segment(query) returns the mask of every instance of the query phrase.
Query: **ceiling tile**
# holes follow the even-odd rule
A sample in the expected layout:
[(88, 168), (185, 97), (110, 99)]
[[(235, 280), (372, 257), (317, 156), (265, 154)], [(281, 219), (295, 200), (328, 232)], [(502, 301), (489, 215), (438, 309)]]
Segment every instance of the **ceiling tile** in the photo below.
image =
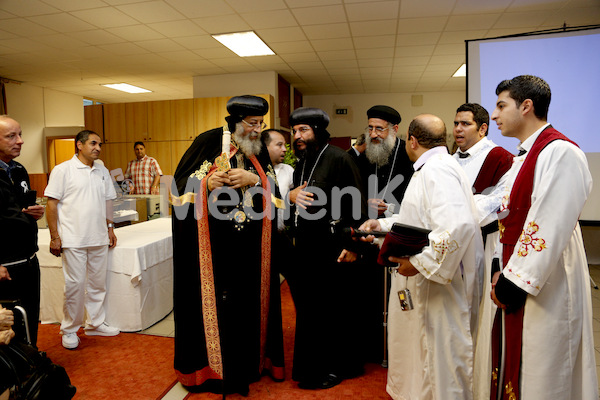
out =
[(20, 18), (3, 19), (0, 25), (0, 29), (14, 34), (20, 36), (39, 36), (44, 35), (55, 34), (55, 31), (39, 24), (33, 22), (29, 20)]
[(299, 25), (303, 26), (325, 24), (333, 24), (342, 22), (346, 22), (346, 17), (344, 9), (342, 5), (334, 5), (332, 6), (314, 7), (293, 9), (292, 11)]
[(96, 29), (94, 30), (77, 32), (75, 33), (71, 33), (68, 35), (91, 45), (95, 45), (115, 43), (123, 42), (123, 39), (104, 30)]
[(96, 27), (67, 13), (59, 13), (57, 14), (43, 15), (30, 17), (29, 20), (33, 22), (62, 33), (90, 30)]
[[(402, 46), (396, 47), (394, 53), (395, 57), (418, 56), (429, 56), (433, 54), (436, 46), (432, 45), (425, 45), (421, 46)], [(464, 47), (463, 52), (464, 54)]]
[(325, 60), (351, 60), (355, 59), (355, 54), (354, 50), (338, 50), (336, 51), (332, 51), (318, 52), (320, 59)]
[(231, 15), (236, 12), (223, 0), (212, 0), (208, 1), (190, 0), (165, 0), (168, 4), (182, 14), (191, 19), (198, 18)]
[(300, 27), (295, 26), (291, 27), (282, 28), (264, 29), (257, 29), (256, 32), (258, 36), (270, 46), (272, 43), (297, 41), (306, 39), (304, 33)]
[(392, 35), (396, 33), (396, 28), (397, 22), (394, 20), (387, 20), (383, 21), (355, 22), (350, 23), (350, 27), (351, 31), (354, 36), (367, 36)]
[(307, 37), (312, 40), (318, 39), (322, 39), (341, 38), (348, 37), (350, 34), (349, 26), (345, 23), (339, 23), (337, 24), (329, 24), (306, 26), (302, 27)]
[(198, 35), (194, 36), (173, 38), (175, 42), (190, 50), (197, 50), (209, 48), (222, 48), (222, 44), (215, 40), (212, 36), (208, 35)]
[(401, 0), (400, 18), (411, 18), (426, 17), (450, 15), (454, 5), (454, 1), (421, 0)]
[(381, 48), (379, 47), (387, 48), (394, 47), (396, 40), (396, 35), (381, 35), (377, 36), (372, 36), (354, 37), (354, 45), (356, 49), (375, 48)]
[(449, 17), (448, 22), (446, 26), (446, 30), (451, 31), (460, 31), (483, 30), (487, 30), (492, 28), (499, 18), (501, 14), (497, 13), (492, 14), (484, 14), (452, 16)]
[(349, 22), (350, 21), (367, 21), (388, 20), (391, 18), (396, 19), (399, 11), (399, 1), (381, 1), (379, 2), (371, 2), (351, 4), (346, 4), (345, 7)]
[(97, 8), (101, 7), (106, 6), (106, 3), (101, 0), (79, 0), (75, 1), (69, 0), (45, 0), (44, 2), (62, 11), (73, 11), (93, 8)]
[(316, 51), (344, 50), (349, 50), (354, 48), (351, 38), (340, 38), (338, 39), (333, 39), (313, 40), (311, 41), (312, 45)]
[(497, 29), (506, 28), (530, 27), (530, 28), (539, 26), (550, 14), (545, 12), (535, 11), (530, 11), (532, 12), (515, 13), (512, 12), (501, 15), (497, 22), (493, 27)]
[(145, 24), (168, 21), (179, 20), (185, 19), (186, 17), (168, 4), (162, 1), (146, 1), (148, 2), (117, 6), (117, 9), (134, 18), (140, 22)]
[(396, 45), (399, 46), (426, 45), (437, 44), (438, 41), (442, 33), (431, 32), (433, 33), (408, 34), (399, 34), (397, 40)]
[(182, 50), (185, 48), (170, 39), (164, 39), (160, 39), (144, 41), (138, 41), (134, 43), (139, 46), (151, 52), (157, 53), (164, 52), (174, 51), (178, 50)]
[(447, 23), (448, 17), (446, 16), (439, 17), (419, 18), (403, 18), (398, 20), (398, 28), (397, 32), (400, 34), (404, 34), (407, 33), (411, 34), (423, 32), (439, 32), (443, 31)]
[(227, 3), (237, 12), (241, 14), (255, 12), (261, 12), (265, 11), (285, 9), (287, 8), (285, 2), (282, 0), (255, 0), (251, 2), (247, 0), (228, 0)]
[(320, 60), (315, 52), (300, 52), (302, 53), (282, 54), (280, 55), (281, 59), (288, 63), (293, 63), (309, 61), (313, 61), (317, 62)]
[(290, 10), (274, 10), (272, 11), (265, 11), (241, 14), (241, 17), (254, 29), (283, 28), (288, 27), (292, 25), (296, 26), (296, 21)]
[(276, 54), (282, 55), (286, 54), (303, 53), (314, 53), (313, 49), (309, 41), (305, 41), (286, 42), (274, 43), (268, 45)]
[(470, 0), (457, 0), (453, 10), (453, 14), (457, 15), (462, 14), (474, 14), (491, 13), (504, 12), (514, 0), (496, 0), (492, 1)]
[(148, 51), (132, 43), (119, 43), (115, 44), (109, 44), (97, 46), (113, 54), (121, 56), (131, 54), (142, 54)]
[(145, 40), (160, 39), (165, 37), (161, 34), (145, 25), (135, 25), (133, 26), (111, 28), (105, 29), (109, 32), (117, 36), (129, 41), (140, 41)]
[(232, 15), (228, 16), (220, 16), (197, 18), (192, 21), (210, 34), (237, 32), (251, 30), (251, 28), (239, 15)]
[(392, 59), (395, 54), (388, 49), (382, 48), (375, 48), (371, 49), (362, 49), (356, 50), (356, 55), (359, 60), (364, 59), (383, 59), (387, 58)]
[(138, 21), (115, 8), (111, 7), (104, 7), (88, 10), (70, 12), (72, 15), (97, 27), (105, 28), (125, 26), (138, 24)]
[(52, 7), (52, 6), (41, 1), (35, 0), (3, 0), (1, 5), (4, 12), (5, 11), (20, 17), (28, 17), (32, 16), (48, 14), (60, 12), (59, 8)]
[(184, 37), (198, 35), (203, 35), (208, 34), (204, 30), (190, 20), (180, 20), (174, 21), (163, 22), (148, 24), (149, 27), (167, 37), (173, 38), (180, 37)]

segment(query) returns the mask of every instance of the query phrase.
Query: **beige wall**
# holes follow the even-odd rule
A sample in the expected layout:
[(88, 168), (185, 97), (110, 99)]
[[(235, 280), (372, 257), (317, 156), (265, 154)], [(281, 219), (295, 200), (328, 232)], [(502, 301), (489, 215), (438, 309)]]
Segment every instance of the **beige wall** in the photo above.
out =
[(24, 165), (30, 174), (34, 174), (47, 172), (46, 153), (46, 141), (43, 129), (48, 126), (68, 126), (83, 125), (83, 98), (79, 96), (42, 88), (25, 84), (7, 83), (6, 88), (7, 109), (9, 115), (20, 123), (23, 133), (24, 143), (21, 154), (17, 160)]
[[(374, 105), (387, 105), (396, 109), (400, 114), (402, 118), (399, 128), (399, 132), (404, 138), (410, 122), (417, 114), (428, 113), (435, 114), (443, 119), (446, 125), (448, 135), (451, 137), (456, 108), (465, 102), (465, 92), (460, 92), (421, 93), (416, 95), (422, 96), (422, 106), (412, 106), (412, 93), (398, 93), (338, 95), (304, 96), (304, 106), (321, 108), (329, 114), (331, 121), (328, 129), (332, 136), (350, 136), (355, 139), (364, 129), (367, 125), (366, 111)], [(335, 114), (335, 108), (348, 108), (348, 114), (339, 116)]]

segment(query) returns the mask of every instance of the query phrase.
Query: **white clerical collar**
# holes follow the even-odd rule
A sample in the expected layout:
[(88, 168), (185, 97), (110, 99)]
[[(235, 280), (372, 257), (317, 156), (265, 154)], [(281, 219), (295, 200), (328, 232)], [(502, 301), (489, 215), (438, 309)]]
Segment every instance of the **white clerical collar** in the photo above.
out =
[(524, 150), (527, 152), (530, 150), (540, 134), (544, 130), (551, 124), (547, 123), (544, 125), (536, 131), (529, 137), (519, 145), (518, 144), (517, 148), (519, 151)]
[(473, 157), (478, 153), (484, 149), (488, 147), (493, 146), (493, 144), (487, 137), (483, 137), (476, 143), (467, 150), (463, 152), (459, 149), (458, 148), (457, 153), (461, 153), (463, 154), (468, 153), (470, 157)]
[(415, 162), (412, 168), (416, 171), (418, 170), (432, 157), (439, 154), (448, 154), (448, 151), (446, 146), (439, 146), (432, 148), (423, 153)]

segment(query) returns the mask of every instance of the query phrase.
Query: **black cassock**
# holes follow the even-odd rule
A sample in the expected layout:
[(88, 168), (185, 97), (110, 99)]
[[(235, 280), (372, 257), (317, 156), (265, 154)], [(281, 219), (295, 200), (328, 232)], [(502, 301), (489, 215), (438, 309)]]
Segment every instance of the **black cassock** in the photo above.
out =
[[(335, 231), (340, 232), (343, 227), (358, 227), (365, 218), (366, 204), (360, 193), (361, 185), (359, 171), (349, 154), (337, 147), (329, 145), (318, 160), (316, 154), (299, 161), (294, 171), (294, 187), (299, 186), (303, 180), (308, 182), (307, 192), (313, 187), (323, 190), (326, 198), (321, 194), (314, 195), (317, 202), (326, 201), (324, 205), (310, 206), (307, 211), (312, 214), (323, 213), (318, 219), (312, 220), (293, 214), (289, 220), (297, 254), (296, 261), (288, 273), (288, 280), (295, 303), (297, 312), (293, 372), (293, 379), (302, 382), (312, 382), (321, 380), (328, 374), (334, 374), (341, 378), (348, 378), (362, 374), (364, 359), (363, 353), (364, 341), (361, 329), (362, 322), (356, 315), (357, 306), (363, 299), (360, 270), (356, 268), (356, 263), (340, 263), (336, 261), (343, 248), (353, 245), (349, 236), (334, 234), (331, 229), (331, 220), (339, 220)], [(342, 201), (338, 201), (335, 192), (344, 188), (355, 188), (354, 202), (349, 196), (342, 197)], [(340, 215), (334, 215), (331, 210), (340, 209)]]
[[(362, 316), (364, 323), (365, 342), (367, 343), (366, 358), (369, 362), (381, 363), (384, 359), (384, 342), (386, 338), (384, 334), (384, 304), (387, 300), (385, 289), (386, 282), (389, 288), (389, 280), (384, 280), (387, 269), (377, 264), (378, 249), (374, 248), (364, 254), (364, 256), (360, 261), (364, 266), (363, 278), (367, 294), (358, 312)], [(362, 165), (361, 174), (363, 181), (364, 197), (369, 198), (380, 198), (384, 197), (384, 201), (389, 204), (394, 204), (394, 213), (398, 213), (400, 204), (403, 198), (406, 189), (414, 171), (405, 149), (405, 141), (397, 138), (394, 148), (390, 154), (386, 165), (379, 167), (365, 159)], [(399, 176), (403, 177), (400, 184), (395, 183)], [(396, 201), (388, 197), (391, 193)], [(377, 216), (369, 214), (370, 218), (377, 218)], [(378, 181), (372, 180), (375, 175)]]
[[(223, 221), (208, 213), (208, 229), (210, 236), (210, 249), (201, 249), (200, 254), (204, 257), (211, 254), (220, 350), (224, 380), (220, 379), (211, 366), (208, 357), (216, 352), (205, 331), (205, 318), (211, 321), (212, 315), (203, 315), (199, 250), (199, 225), (195, 218), (194, 204), (187, 203), (182, 205), (174, 205), (172, 214), (173, 228), (175, 349), (174, 365), (179, 381), (196, 391), (220, 392), (224, 389), (228, 392), (248, 393), (250, 383), (259, 380), (262, 373), (270, 373), (275, 380), (282, 380), (284, 376), (283, 341), (281, 319), (281, 307), (278, 272), (271, 268), (270, 273), (263, 281), (263, 286), (271, 294), (267, 313), (261, 314), (261, 250), (263, 231), (263, 219), (254, 219), (246, 212), (244, 220), (237, 211), (242, 210), (242, 203), (232, 206), (219, 206), (219, 213), (232, 216)], [(217, 128), (206, 132), (198, 136), (182, 158), (175, 173), (178, 195), (185, 197), (185, 193), (193, 192), (198, 193), (201, 181), (222, 150), (223, 128)], [(230, 160), (232, 169), (237, 167), (256, 172), (253, 163), (244, 156), (238, 159), (235, 155)], [(260, 354), (261, 318), (268, 318), (264, 358)], [(265, 173), (272, 170), (265, 148), (257, 158)], [(263, 210), (262, 195), (252, 196), (252, 209), (257, 213)], [(272, 235), (276, 234), (276, 220), (271, 223)], [(242, 191), (237, 189), (238, 194), (243, 198)]]

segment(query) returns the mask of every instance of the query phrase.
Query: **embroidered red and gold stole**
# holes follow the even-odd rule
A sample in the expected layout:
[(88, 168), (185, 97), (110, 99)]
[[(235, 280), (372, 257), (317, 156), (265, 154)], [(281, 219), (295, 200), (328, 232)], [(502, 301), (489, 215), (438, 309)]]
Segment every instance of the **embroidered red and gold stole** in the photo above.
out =
[[(223, 364), (217, 312), (215, 287), (208, 216), (208, 179), (217, 169), (217, 162), (201, 181), (200, 190), (195, 203), (198, 230), (199, 260), (201, 291), (201, 296), (204, 330), (207, 352), (208, 366), (202, 370), (195, 373), (194, 378), (185, 380), (191, 385), (198, 385), (209, 379), (223, 379)], [(262, 223), (261, 248), (261, 275), (260, 302), (261, 306), (260, 341), (260, 362), (259, 369), (261, 373), (265, 363), (265, 353), (270, 295), (270, 289), (271, 231), (272, 214), (270, 198), (271, 189), (269, 181), (262, 167), (254, 155), (249, 158), (257, 171), (261, 180), (262, 188), (266, 191), (263, 197), (263, 209), (265, 213)], [(237, 148), (231, 145), (230, 158), (237, 152)]]
[[(524, 307), (504, 313), (504, 319), (502, 319), (502, 309), (497, 309), (492, 332), (492, 365), (491, 400), (497, 400), (498, 386), (503, 383), (502, 400), (516, 400), (520, 398), (519, 382), (522, 347), (522, 335)], [(575, 143), (549, 125), (538, 137), (529, 152), (514, 182), (510, 195), (508, 207), (508, 215), (500, 221), (502, 225), (500, 242), (503, 246), (503, 264), (506, 268), (520, 237), (526, 227), (526, 220), (531, 204), (531, 197), (533, 190), (536, 161), (541, 151), (550, 143), (555, 140), (564, 140)], [(500, 367), (502, 347), (504, 348), (503, 375)], [(504, 342), (502, 346), (502, 323), (504, 323)]]

